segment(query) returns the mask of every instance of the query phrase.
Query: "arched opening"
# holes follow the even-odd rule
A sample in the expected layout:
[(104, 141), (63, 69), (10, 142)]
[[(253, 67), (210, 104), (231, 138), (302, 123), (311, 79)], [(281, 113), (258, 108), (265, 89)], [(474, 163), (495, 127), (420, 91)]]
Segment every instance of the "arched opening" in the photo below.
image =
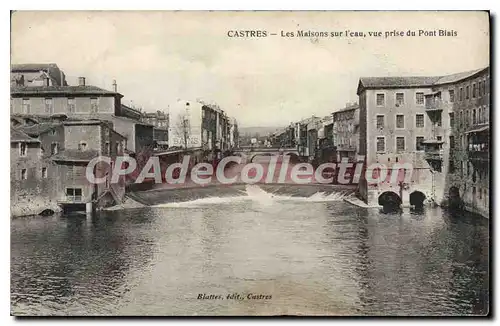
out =
[(460, 197), (459, 192), (459, 188), (455, 186), (452, 186), (449, 191), (449, 196), (452, 197)]
[(455, 186), (451, 186), (449, 190), (449, 207), (452, 209), (461, 209), (463, 204), (461, 199), (460, 196), (459, 188)]
[(286, 153), (285, 155), (289, 156), (290, 157), (289, 162), (292, 163), (298, 163), (300, 162), (300, 158), (297, 154), (293, 153)]
[(250, 160), (251, 163), (254, 162), (260, 163), (264, 162), (268, 163), (273, 155), (270, 153), (257, 153), (252, 156)]
[(422, 208), (424, 204), (424, 202), (426, 198), (425, 194), (419, 191), (415, 191), (411, 193), (409, 198), (410, 204), (411, 205), (418, 209)]
[(50, 216), (54, 214), (55, 212), (51, 209), (46, 209), (42, 211), (39, 215), (44, 216)]
[(402, 202), (402, 201), (399, 195), (391, 191), (388, 191), (381, 194), (378, 199), (378, 204), (382, 206), (383, 206), (384, 211), (398, 210), (399, 209)]

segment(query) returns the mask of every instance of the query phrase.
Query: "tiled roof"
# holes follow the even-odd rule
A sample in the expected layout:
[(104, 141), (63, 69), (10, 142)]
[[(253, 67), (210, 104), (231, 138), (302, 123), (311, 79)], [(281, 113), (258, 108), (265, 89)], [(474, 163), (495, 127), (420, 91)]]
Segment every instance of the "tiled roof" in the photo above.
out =
[(127, 122), (138, 124), (146, 126), (154, 126), (151, 124), (130, 118), (126, 117), (113, 115), (111, 119), (112, 122), (114, 119), (121, 120)]
[(320, 120), (320, 118), (319, 117), (311, 116), (313, 117), (306, 118), (302, 120), (301, 119), (298, 123), (305, 125), (306, 124)]
[(489, 68), (489, 67), (443, 76), (421, 76), (399, 77), (361, 77), (358, 86), (358, 95), (361, 89), (394, 88), (419, 87), (429, 87), (451, 83), (459, 81), (472, 76)]
[(64, 125), (97, 125), (104, 124), (109, 125), (109, 121), (105, 120), (95, 119), (82, 120), (84, 119), (80, 120), (68, 120), (64, 121)]
[(461, 80), (472, 76), (488, 68), (482, 68), (480, 69), (479, 69), (463, 72), (458, 73), (441, 77), (439, 79), (436, 83), (437, 84), (444, 84), (456, 82)]
[(53, 63), (30, 63), (26, 64), (15, 64), (11, 65), (11, 71), (37, 71), (44, 70), (52, 68), (58, 68), (57, 64)]
[(431, 86), (439, 80), (439, 76), (430, 77), (425, 77), (364, 77), (360, 78), (360, 84), (365, 88), (373, 88), (396, 87), (413, 87), (420, 86), (424, 87), (427, 86)]
[(55, 123), (46, 122), (37, 124), (30, 126), (26, 125), (18, 127), (17, 130), (19, 130), (25, 133), (30, 136), (34, 137), (38, 137), (39, 135), (44, 133), (55, 128), (56, 127), (62, 125), (59, 123)]
[(99, 156), (99, 152), (96, 150), (91, 150), (83, 151), (72, 149), (66, 149), (50, 157), (55, 161), (63, 161), (84, 162), (88, 162), (94, 158)]
[(85, 86), (20, 86), (15, 86), (11, 87), (11, 95), (45, 95), (49, 94), (64, 95), (115, 95), (122, 96), (121, 94), (110, 91), (95, 86), (87, 85)]
[(359, 105), (357, 104), (355, 105), (349, 106), (333, 112), (333, 114), (336, 114), (337, 113), (349, 111), (359, 109)]
[(130, 107), (123, 104), (121, 104), (121, 108), (122, 110), (126, 110), (130, 111), (139, 115), (142, 115), (142, 112), (140, 110), (133, 108)]
[(25, 133), (19, 130), (11, 128), (11, 133), (10, 138), (11, 142), (39, 142), (39, 140), (31, 137)]

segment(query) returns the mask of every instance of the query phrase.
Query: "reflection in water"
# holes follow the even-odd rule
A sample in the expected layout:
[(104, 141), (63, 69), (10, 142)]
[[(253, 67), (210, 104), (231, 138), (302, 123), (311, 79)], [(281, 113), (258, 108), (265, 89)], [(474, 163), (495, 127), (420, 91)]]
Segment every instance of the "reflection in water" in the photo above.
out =
[[(264, 198), (257, 194), (249, 200), (199, 201), (184, 205), (155, 207), (102, 213), (93, 220), (77, 217), (14, 219), (11, 224), (12, 253), (11, 282), (11, 310), (14, 315), (86, 314), (95, 315), (183, 315), (246, 314), (416, 315), (486, 314), (488, 305), (488, 220), (463, 216), (452, 217), (438, 208), (430, 208), (420, 211), (389, 214), (354, 207), (340, 200), (308, 200), (279, 196)], [(227, 300), (226, 295), (235, 293), (245, 295), (249, 293), (273, 295), (269, 300)], [(224, 295), (225, 300), (198, 300), (199, 293)]]

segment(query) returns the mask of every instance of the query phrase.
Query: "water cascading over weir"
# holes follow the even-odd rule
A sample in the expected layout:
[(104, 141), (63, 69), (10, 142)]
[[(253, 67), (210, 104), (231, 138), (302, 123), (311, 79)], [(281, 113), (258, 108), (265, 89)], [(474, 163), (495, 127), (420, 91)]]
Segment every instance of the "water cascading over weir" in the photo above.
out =
[(349, 186), (315, 185), (285, 185), (261, 184), (257, 185), (237, 184), (236, 185), (224, 186), (219, 185), (177, 189), (160, 189), (138, 192), (131, 192), (127, 196), (136, 202), (146, 206), (154, 206), (169, 203), (178, 203), (213, 198), (219, 198), (250, 199), (258, 197), (265, 197), (278, 200), (287, 200), (320, 201), (339, 201), (344, 199), (345, 197), (353, 195), (355, 190)]

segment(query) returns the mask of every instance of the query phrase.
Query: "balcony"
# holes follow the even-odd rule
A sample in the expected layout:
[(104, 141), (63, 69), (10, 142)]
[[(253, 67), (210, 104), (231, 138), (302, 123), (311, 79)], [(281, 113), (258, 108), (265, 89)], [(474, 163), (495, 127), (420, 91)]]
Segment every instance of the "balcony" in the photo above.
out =
[(489, 151), (485, 150), (468, 150), (468, 157), (470, 161), (475, 162), (479, 162), (477, 163), (484, 162), (488, 162), (489, 160)]
[(347, 145), (337, 145), (336, 151), (337, 150), (338, 152), (342, 151), (347, 152), (356, 152), (356, 147)]
[(430, 140), (425, 140), (423, 143), (425, 152), (424, 153), (424, 159), (429, 160), (442, 160), (443, 158), (443, 151), (442, 146), (443, 142), (442, 140), (432, 139), (428, 139)]
[(471, 134), (482, 134), (486, 137), (489, 137), (487, 136), (489, 133), (489, 123), (487, 122), (482, 122), (484, 123), (480, 123), (472, 124), (469, 128), (469, 125), (467, 129), (466, 134), (470, 135)]
[(445, 102), (440, 99), (436, 98), (426, 98), (425, 103), (425, 107), (427, 112), (441, 111), (449, 109), (450, 105), (448, 102)]
[(443, 160), (443, 151), (441, 150), (425, 150), (424, 157), (427, 160)]

